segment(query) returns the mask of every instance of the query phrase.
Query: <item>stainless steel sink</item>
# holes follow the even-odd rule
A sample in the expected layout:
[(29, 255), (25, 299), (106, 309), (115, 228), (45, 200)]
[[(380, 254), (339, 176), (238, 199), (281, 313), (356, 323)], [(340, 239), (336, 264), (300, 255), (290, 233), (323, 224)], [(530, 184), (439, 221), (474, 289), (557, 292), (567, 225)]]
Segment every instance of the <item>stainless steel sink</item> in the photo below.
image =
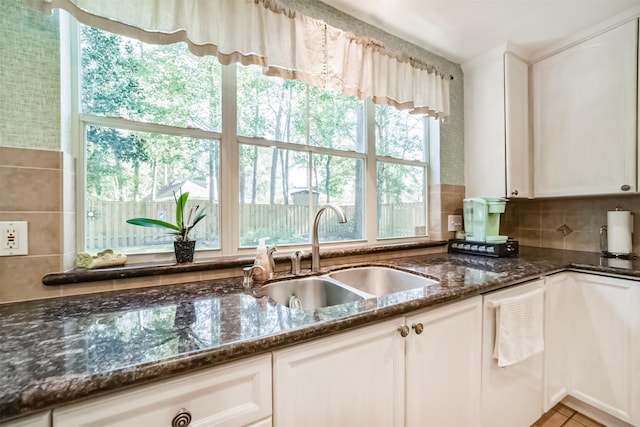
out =
[(438, 283), (437, 281), (417, 275), (386, 267), (359, 267), (341, 270), (331, 273), (328, 276), (333, 279), (356, 289), (375, 296), (381, 296), (403, 291), (429, 286)]
[(278, 303), (287, 307), (294, 308), (308, 309), (309, 310), (363, 300), (364, 297), (347, 289), (331, 280), (321, 277), (306, 277), (308, 278), (295, 279), (276, 282), (265, 286), (263, 290), (269, 297)]

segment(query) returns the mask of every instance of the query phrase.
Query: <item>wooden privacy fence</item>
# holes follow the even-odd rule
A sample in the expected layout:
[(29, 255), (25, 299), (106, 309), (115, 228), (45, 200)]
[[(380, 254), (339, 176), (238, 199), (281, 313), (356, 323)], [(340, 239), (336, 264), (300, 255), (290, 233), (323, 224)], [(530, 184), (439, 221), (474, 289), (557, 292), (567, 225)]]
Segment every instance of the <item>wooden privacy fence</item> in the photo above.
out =
[[(143, 227), (126, 224), (127, 219), (138, 217), (146, 217), (160, 219), (175, 224), (175, 201), (164, 202), (91, 202), (87, 204), (85, 227), (85, 251), (94, 252), (109, 248), (122, 250), (142, 246), (169, 245), (174, 241), (173, 236), (164, 234), (164, 230), (156, 227)], [(242, 204), (240, 210), (241, 234), (247, 238), (269, 237), (272, 244), (279, 236), (290, 243), (309, 242), (311, 216), (309, 212), (309, 207), (304, 205), (284, 205)], [(401, 204), (382, 205), (379, 213), (380, 237), (412, 236), (415, 232), (415, 225), (424, 225), (423, 203), (405, 203)], [(198, 248), (219, 248), (219, 204), (208, 204), (206, 217), (191, 231), (190, 236), (198, 241)], [(349, 238), (348, 234), (353, 232), (354, 228), (352, 220), (355, 210), (353, 206), (342, 206), (351, 224), (341, 225), (336, 221), (324, 219), (320, 224), (320, 233), (325, 236), (339, 236)], [(187, 208), (195, 206), (198, 202), (189, 202)], [(325, 216), (334, 215), (333, 212), (326, 212)], [(242, 241), (243, 244), (251, 245), (252, 243)]]

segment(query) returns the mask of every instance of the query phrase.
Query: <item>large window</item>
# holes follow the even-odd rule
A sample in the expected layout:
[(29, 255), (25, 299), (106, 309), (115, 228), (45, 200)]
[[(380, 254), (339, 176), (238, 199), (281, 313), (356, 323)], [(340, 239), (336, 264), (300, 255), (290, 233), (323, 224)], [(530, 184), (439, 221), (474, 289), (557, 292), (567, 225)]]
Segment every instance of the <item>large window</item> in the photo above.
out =
[[(155, 46), (80, 25), (80, 118), (82, 125), (82, 151), (86, 154), (84, 176), (84, 250), (93, 252), (108, 248), (128, 254), (170, 252), (172, 240), (158, 229), (142, 228), (126, 224), (126, 219), (141, 216), (170, 220), (174, 211), (173, 194), (182, 190), (190, 193), (190, 203), (207, 206), (207, 218), (194, 229), (198, 249), (221, 250), (228, 255), (257, 244), (258, 238), (267, 237), (269, 244), (308, 245), (314, 213), (325, 203), (339, 204), (349, 218), (347, 224), (338, 224), (330, 210), (320, 226), (320, 239), (326, 242), (361, 241), (372, 243), (379, 239), (423, 236), (426, 216), (427, 120), (326, 89), (263, 75), (259, 66), (221, 66), (214, 57), (194, 57), (183, 44)], [(221, 170), (232, 171), (230, 176), (221, 176)], [(221, 158), (233, 163), (221, 165)]]

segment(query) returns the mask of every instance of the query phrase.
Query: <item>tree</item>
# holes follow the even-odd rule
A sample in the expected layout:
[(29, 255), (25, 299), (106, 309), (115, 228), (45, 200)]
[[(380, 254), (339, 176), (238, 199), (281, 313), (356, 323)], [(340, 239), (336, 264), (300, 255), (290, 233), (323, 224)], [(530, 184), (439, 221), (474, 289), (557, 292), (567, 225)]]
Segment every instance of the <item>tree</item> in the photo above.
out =
[[(214, 58), (199, 58), (190, 54), (182, 43), (165, 46), (153, 46), (82, 25), (81, 37), (82, 59), (82, 108), (85, 113), (187, 127), (195, 127), (212, 130), (220, 129), (220, 66)], [(89, 155), (87, 180), (88, 186), (96, 197), (119, 200), (129, 199), (138, 200), (150, 192), (153, 199), (158, 187), (176, 179), (218, 177), (218, 144), (185, 138), (157, 135), (91, 126), (87, 138)], [(211, 183), (211, 200), (214, 196), (213, 187), (217, 185), (216, 181)], [(198, 160), (202, 157), (210, 160), (206, 165)], [(142, 170), (148, 170), (149, 177), (144, 176)], [(105, 193), (105, 185), (111, 189)], [(142, 187), (142, 177), (146, 183)], [(104, 179), (111, 175), (111, 180)]]

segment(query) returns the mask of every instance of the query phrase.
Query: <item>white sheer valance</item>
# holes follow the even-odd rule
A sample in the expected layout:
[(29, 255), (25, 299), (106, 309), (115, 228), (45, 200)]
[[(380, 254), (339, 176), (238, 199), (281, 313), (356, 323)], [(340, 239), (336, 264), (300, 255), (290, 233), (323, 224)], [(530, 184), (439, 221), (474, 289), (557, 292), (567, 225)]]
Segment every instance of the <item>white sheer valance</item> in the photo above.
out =
[(236, 63), (263, 65), (265, 74), (299, 80), (315, 86), (332, 88), (360, 98), (372, 97), (375, 103), (392, 105), (397, 108), (437, 117), (449, 115), (449, 78), (432, 67), (398, 53), (387, 51), (379, 41), (359, 37), (283, 7), (271, 0), (27, 0), (46, 14), (57, 8), (64, 9), (84, 24), (155, 44), (186, 42), (195, 55), (215, 55), (222, 64)]

